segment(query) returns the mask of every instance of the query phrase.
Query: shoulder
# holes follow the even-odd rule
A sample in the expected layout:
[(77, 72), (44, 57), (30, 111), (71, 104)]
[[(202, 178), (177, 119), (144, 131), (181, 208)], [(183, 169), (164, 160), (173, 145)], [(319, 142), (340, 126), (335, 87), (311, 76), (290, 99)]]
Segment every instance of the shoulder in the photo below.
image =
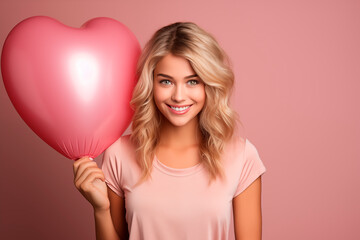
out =
[(237, 135), (235, 135), (227, 142), (226, 147), (226, 148), (230, 150), (235, 151), (238, 153), (240, 153), (240, 152), (246, 155), (251, 154), (257, 153), (257, 150), (254, 144), (246, 137), (241, 136)]
[(234, 135), (231, 139), (226, 142), (225, 145), (224, 149), (225, 153), (229, 154), (232, 156), (241, 155), (245, 152), (246, 142), (247, 144), (247, 139), (243, 137), (238, 135)]
[(236, 135), (231, 138), (225, 145), (223, 154), (224, 160), (225, 162), (231, 166), (238, 165), (243, 165), (247, 163), (245, 162), (257, 161), (259, 158), (259, 154), (257, 149), (253, 143), (254, 142), (250, 141), (247, 137), (238, 136)]
[(246, 139), (245, 143), (244, 152), (245, 156), (249, 157), (253, 157), (258, 155), (258, 151), (254, 144), (247, 138)]
[(132, 155), (135, 151), (135, 147), (130, 138), (131, 134), (127, 134), (129, 135), (124, 135), (119, 138), (113, 143), (104, 151), (104, 155), (106, 155), (109, 157), (122, 157)]
[(106, 149), (106, 151), (111, 152), (116, 152), (121, 149), (122, 150), (126, 150), (126, 148), (129, 148), (134, 147), (130, 140), (130, 138), (131, 134), (127, 134), (129, 135), (124, 135), (119, 138)]
[(118, 173), (121, 169), (122, 174), (125, 177), (130, 175), (135, 170), (139, 168), (139, 166), (136, 160), (136, 155), (135, 151), (136, 149), (130, 138), (131, 135), (124, 135), (119, 138), (111, 145), (104, 151), (103, 160), (103, 164), (105, 167), (107, 166), (112, 169), (117, 169)]

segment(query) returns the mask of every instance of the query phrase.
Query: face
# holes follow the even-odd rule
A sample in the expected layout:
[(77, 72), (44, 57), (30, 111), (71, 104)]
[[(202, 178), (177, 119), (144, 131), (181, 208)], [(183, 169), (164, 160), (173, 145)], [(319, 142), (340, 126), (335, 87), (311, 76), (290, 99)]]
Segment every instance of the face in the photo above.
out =
[(154, 71), (154, 99), (157, 107), (164, 117), (173, 125), (178, 127), (183, 126), (195, 121), (198, 122), (198, 114), (203, 108), (205, 101), (205, 89), (204, 84), (194, 71), (187, 59), (170, 54), (165, 56), (158, 62)]

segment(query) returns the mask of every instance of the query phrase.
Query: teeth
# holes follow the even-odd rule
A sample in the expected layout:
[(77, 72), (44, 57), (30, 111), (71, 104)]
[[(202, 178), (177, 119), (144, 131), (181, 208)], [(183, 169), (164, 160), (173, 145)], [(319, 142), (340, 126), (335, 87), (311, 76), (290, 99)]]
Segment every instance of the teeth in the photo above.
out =
[(190, 107), (190, 106), (178, 108), (176, 107), (172, 107), (172, 106), (170, 107), (176, 111), (182, 111)]

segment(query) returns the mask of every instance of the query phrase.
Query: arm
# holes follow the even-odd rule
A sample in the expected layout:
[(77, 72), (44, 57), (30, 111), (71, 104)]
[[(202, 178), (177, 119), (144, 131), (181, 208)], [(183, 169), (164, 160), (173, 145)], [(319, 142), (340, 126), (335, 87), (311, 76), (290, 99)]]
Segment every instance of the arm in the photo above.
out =
[(106, 185), (104, 175), (101, 169), (98, 168), (96, 162), (92, 161), (87, 156), (78, 160), (73, 164), (74, 172), (74, 183), (76, 187), (85, 198), (90, 202), (93, 207), (94, 211), (96, 235), (96, 240), (119, 240), (119, 234), (122, 238), (120, 239), (127, 239), (124, 230), (126, 223), (124, 215), (125, 211), (124, 199), (118, 196)]
[(115, 230), (111, 216), (110, 210), (94, 210), (95, 223), (96, 237), (97, 240), (104, 240), (106, 239), (111, 240), (120, 240), (119, 236)]
[(259, 176), (252, 184), (241, 193), (233, 199), (233, 205), (235, 236), (237, 240), (261, 240), (262, 234), (262, 224), (261, 201), (261, 176)]
[(110, 202), (110, 209), (102, 211), (98, 211), (94, 209), (95, 224), (96, 232), (96, 240), (107, 239), (122, 240), (129, 239), (128, 229), (125, 217), (126, 212), (125, 211), (125, 203), (124, 198), (119, 196), (108, 187), (108, 194)]

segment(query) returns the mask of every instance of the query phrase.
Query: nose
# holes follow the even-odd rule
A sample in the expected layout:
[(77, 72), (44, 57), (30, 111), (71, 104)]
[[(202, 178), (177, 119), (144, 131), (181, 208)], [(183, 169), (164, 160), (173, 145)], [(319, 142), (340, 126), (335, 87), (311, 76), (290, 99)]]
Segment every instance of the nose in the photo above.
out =
[(181, 101), (185, 100), (185, 93), (186, 95), (184, 87), (180, 85), (176, 85), (173, 90), (172, 96), (172, 100), (176, 102), (183, 102)]

